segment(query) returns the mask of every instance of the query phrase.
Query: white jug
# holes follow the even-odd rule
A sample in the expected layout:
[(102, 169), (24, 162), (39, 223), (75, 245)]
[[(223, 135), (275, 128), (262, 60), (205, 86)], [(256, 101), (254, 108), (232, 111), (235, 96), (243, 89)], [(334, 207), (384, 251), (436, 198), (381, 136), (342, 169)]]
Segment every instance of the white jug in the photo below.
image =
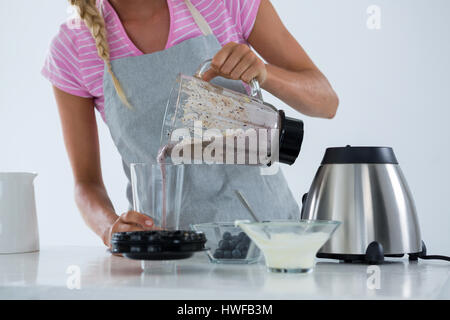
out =
[(32, 173), (18, 173), (12, 172), (4, 173), (0, 172), (0, 254), (17, 253), (34, 252), (39, 250), (39, 239), (35, 200), (34, 187), (33, 181), (38, 174)]

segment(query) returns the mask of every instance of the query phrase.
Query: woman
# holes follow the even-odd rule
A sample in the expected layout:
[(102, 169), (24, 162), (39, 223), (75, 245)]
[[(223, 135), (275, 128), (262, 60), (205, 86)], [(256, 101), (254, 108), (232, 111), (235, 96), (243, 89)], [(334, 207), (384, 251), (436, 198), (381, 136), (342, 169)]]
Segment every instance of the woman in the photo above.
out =
[[(50, 48), (43, 73), (52, 83), (61, 119), (65, 141), (74, 175), (76, 202), (87, 224), (109, 247), (111, 234), (116, 232), (148, 230), (153, 228), (153, 221), (149, 216), (131, 211), (119, 216), (115, 211), (103, 184), (94, 107), (99, 111), (110, 129), (112, 137), (122, 157), (127, 177), (131, 162), (145, 162), (156, 157), (165, 104), (177, 73), (192, 74), (204, 60), (213, 57), (212, 67), (204, 76), (204, 80), (215, 80), (221, 85), (245, 92), (242, 82), (248, 83), (256, 77), (262, 87), (301, 113), (311, 116), (333, 118), (338, 107), (338, 98), (326, 79), (283, 25), (269, 0), (69, 0), (77, 8), (81, 20), (78, 27), (75, 20), (62, 25)], [(242, 166), (193, 165), (186, 169), (181, 222), (183, 228), (194, 222), (229, 220), (241, 217), (242, 209), (235, 199), (232, 190), (240, 189), (264, 219), (298, 217), (298, 207), (281, 172), (273, 176), (260, 176), (258, 168)], [(250, 44), (263, 59), (265, 63), (249, 48)]]

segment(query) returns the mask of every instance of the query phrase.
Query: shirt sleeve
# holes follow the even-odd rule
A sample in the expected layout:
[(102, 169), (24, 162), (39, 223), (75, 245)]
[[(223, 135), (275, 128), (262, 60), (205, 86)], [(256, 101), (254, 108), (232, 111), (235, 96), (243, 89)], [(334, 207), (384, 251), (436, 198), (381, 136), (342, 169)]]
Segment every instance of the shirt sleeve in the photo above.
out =
[(262, 0), (224, 0), (231, 14), (240, 28), (241, 30), (242, 36), (246, 41), (251, 33), (255, 23), (261, 1)]
[(73, 30), (69, 29), (65, 23), (60, 28), (59, 32), (53, 39), (46, 57), (44, 65), (41, 72), (43, 76), (49, 80), (54, 86), (70, 94), (77, 96), (88, 98), (92, 97), (83, 82), (80, 70), (78, 53), (76, 41), (76, 36)]

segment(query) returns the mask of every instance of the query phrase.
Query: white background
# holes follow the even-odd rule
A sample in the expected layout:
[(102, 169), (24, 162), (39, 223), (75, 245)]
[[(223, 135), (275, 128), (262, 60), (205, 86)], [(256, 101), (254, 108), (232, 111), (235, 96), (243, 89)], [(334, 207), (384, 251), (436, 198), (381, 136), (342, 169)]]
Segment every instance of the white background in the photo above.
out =
[[(299, 201), (303, 193), (307, 191), (320, 162), (326, 147), (347, 145), (374, 145), (393, 146), (416, 200), (423, 237), (430, 253), (450, 254), (450, 186), (449, 146), (450, 134), (450, 74), (450, 2), (446, 0), (273, 0), (274, 5), (287, 26), (330, 80), (339, 94), (341, 102), (337, 117), (332, 121), (307, 118), (289, 111), (289, 115), (300, 117), (306, 122), (306, 136), (301, 156), (294, 166), (284, 169), (291, 188)], [(85, 225), (74, 203), (72, 174), (64, 148), (58, 116), (50, 85), (40, 74), (41, 69), (48, 46), (58, 27), (67, 17), (65, 1), (49, 0), (0, 0), (0, 171), (35, 171), (39, 173), (36, 183), (36, 188), (41, 244), (68, 244), (99, 245), (100, 241)], [(126, 183), (119, 158), (106, 127), (99, 119), (102, 161), (105, 180), (109, 193), (118, 211), (124, 211), (127, 207), (124, 192)], [(366, 23), (368, 17), (366, 10), (372, 3), (381, 7), (381, 30), (368, 30)], [(266, 93), (267, 100), (280, 108), (289, 108)]]

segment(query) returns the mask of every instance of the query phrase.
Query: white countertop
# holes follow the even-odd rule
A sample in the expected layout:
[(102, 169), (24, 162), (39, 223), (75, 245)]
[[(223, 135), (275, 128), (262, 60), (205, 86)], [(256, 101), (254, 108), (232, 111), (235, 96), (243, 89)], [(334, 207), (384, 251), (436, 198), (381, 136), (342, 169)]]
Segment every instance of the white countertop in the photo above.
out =
[[(0, 255), (0, 299), (450, 299), (450, 266), (449, 262), (431, 261), (422, 261), (410, 263), (405, 259), (398, 259), (380, 266), (379, 290), (366, 285), (370, 276), (367, 265), (338, 263), (330, 260), (319, 260), (313, 272), (309, 274), (272, 274), (267, 272), (263, 264), (249, 265), (217, 265), (211, 264), (204, 253), (197, 254), (191, 259), (172, 262), (154, 262), (148, 272), (142, 272), (141, 263), (112, 255), (100, 247), (47, 247), (36, 253)], [(74, 288), (76, 273), (80, 271), (80, 289)]]

